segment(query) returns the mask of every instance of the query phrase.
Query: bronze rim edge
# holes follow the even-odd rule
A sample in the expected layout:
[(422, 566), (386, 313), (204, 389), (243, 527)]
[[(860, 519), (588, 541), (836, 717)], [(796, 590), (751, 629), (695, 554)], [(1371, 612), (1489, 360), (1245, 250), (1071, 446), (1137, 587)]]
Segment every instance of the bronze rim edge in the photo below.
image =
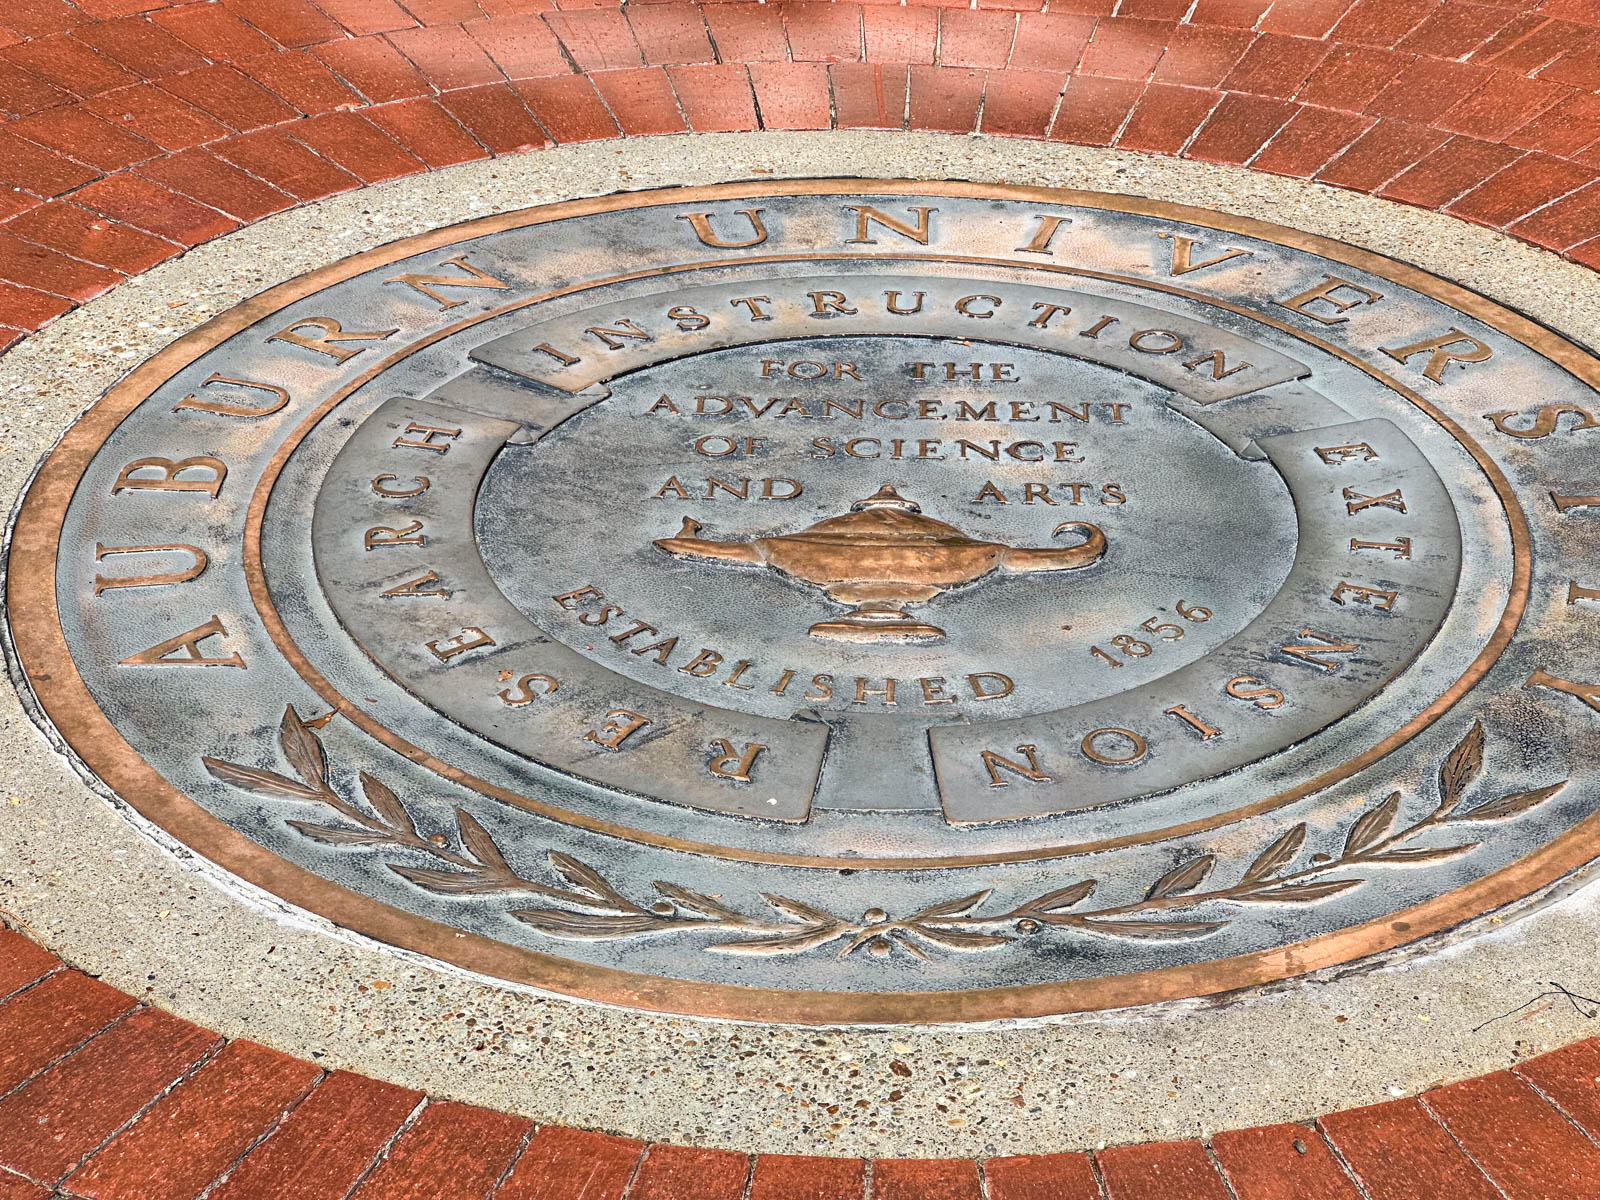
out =
[(361, 896), (281, 859), (227, 826), (162, 779), (122, 738), (90, 698), (56, 622), (55, 562), (61, 526), (53, 519), (70, 501), (91, 449), (137, 405), (146, 380), (162, 380), (217, 342), (302, 294), (399, 257), (500, 229), (625, 208), (728, 197), (837, 192), (918, 193), (1070, 204), (1154, 216), (1267, 240), (1361, 268), (1434, 296), (1538, 351), (1591, 386), (1600, 386), (1600, 362), (1566, 338), (1460, 285), (1370, 251), (1250, 218), (1132, 197), (1006, 185), (841, 179), (758, 182), (607, 196), (475, 219), (376, 248), (285, 282), (213, 318), (136, 367), (75, 421), (44, 461), (18, 507), (7, 562), (8, 625), (23, 680), (43, 717), (89, 770), (157, 827), (252, 885), (364, 936), (467, 969), (572, 998), (703, 1017), (809, 1024), (882, 1024), (982, 1021), (1090, 1012), (1226, 993), (1298, 976), (1396, 948), (1445, 931), (1548, 887), (1591, 860), (1600, 814), (1587, 817), (1558, 838), (1488, 876), (1419, 905), (1357, 926), (1265, 951), (1195, 965), (1086, 980), (961, 992), (797, 993), (667, 979), (590, 966), (471, 935)]

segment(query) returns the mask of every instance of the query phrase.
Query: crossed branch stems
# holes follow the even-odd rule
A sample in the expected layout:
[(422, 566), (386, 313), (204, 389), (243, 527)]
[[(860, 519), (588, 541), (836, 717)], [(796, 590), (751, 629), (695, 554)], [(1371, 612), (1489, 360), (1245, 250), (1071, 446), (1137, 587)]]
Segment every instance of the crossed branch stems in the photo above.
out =
[[(661, 880), (653, 884), (659, 898), (641, 903), (629, 899), (589, 865), (560, 851), (547, 851), (548, 867), (564, 887), (527, 878), (513, 868), (485, 827), (463, 808), (455, 807), (455, 836), (422, 833), (396, 792), (363, 770), (356, 776), (367, 810), (341, 795), (331, 782), (326, 751), (314, 729), (289, 705), (279, 727), (279, 747), (295, 776), (207, 757), (201, 761), (215, 778), (249, 792), (331, 808), (344, 822), (285, 821), (300, 836), (332, 846), (377, 846), (418, 852), (437, 865), (389, 862), (387, 868), (424, 890), (449, 897), (515, 894), (537, 897), (546, 906), (513, 908), (509, 914), (551, 938), (613, 940), (688, 930), (714, 930), (739, 936), (706, 949), (733, 954), (784, 956), (840, 942), (839, 958), (863, 951), (880, 958), (900, 949), (924, 961), (932, 949), (981, 952), (1054, 928), (1111, 938), (1174, 940), (1205, 937), (1227, 926), (1236, 916), (1219, 904), (1311, 904), (1364, 885), (1369, 867), (1421, 866), (1466, 855), (1482, 843), (1458, 839), (1447, 845), (1418, 844), (1427, 832), (1515, 818), (1548, 801), (1566, 786), (1567, 781), (1462, 807), (1469, 791), (1483, 771), (1485, 731), (1477, 722), (1438, 767), (1436, 806), (1407, 825), (1399, 822), (1403, 794), (1395, 791), (1352, 822), (1339, 856), (1313, 854), (1298, 871), (1309, 827), (1299, 822), (1261, 851), (1232, 885), (1199, 891), (1220, 861), (1212, 852), (1186, 859), (1155, 881), (1139, 900), (1096, 908), (1079, 908), (1100, 886), (1089, 877), (1002, 912), (982, 913), (994, 889), (983, 889), (897, 918), (874, 906), (854, 920), (785, 896), (761, 893), (770, 914), (752, 915), (716, 897)], [(1194, 915), (1210, 904), (1210, 920)]]

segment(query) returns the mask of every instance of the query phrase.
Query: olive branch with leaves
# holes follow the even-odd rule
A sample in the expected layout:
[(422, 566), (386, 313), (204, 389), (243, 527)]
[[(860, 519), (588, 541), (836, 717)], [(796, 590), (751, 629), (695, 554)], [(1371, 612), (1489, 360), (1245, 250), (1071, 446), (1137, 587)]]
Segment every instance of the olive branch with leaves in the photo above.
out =
[[(1187, 859), (1157, 879), (1139, 900), (1098, 908), (1079, 908), (1101, 885), (1089, 877), (1001, 912), (982, 912), (994, 890), (987, 888), (898, 917), (873, 906), (855, 920), (782, 895), (760, 893), (770, 912), (754, 915), (718, 897), (659, 880), (652, 884), (659, 898), (635, 903), (590, 866), (558, 850), (547, 851), (547, 866), (564, 887), (524, 877), (512, 866), (481, 822), (456, 806), (454, 838), (440, 832), (424, 835), (397, 793), (364, 770), (356, 776), (365, 808), (342, 795), (331, 781), (327, 754), (315, 730), (289, 705), (279, 726), (279, 749), (295, 776), (205, 756), (201, 762), (216, 779), (251, 793), (328, 807), (343, 821), (286, 820), (286, 825), (304, 838), (327, 845), (380, 847), (421, 853), (435, 865), (388, 861), (389, 870), (430, 893), (456, 897), (513, 894), (537, 897), (546, 906), (512, 908), (508, 914), (548, 937), (581, 940), (616, 940), (688, 930), (709, 930), (736, 936), (705, 947), (719, 953), (769, 956), (801, 953), (840, 942), (839, 958), (861, 951), (884, 957), (899, 949), (927, 962), (930, 950), (975, 951), (994, 949), (1049, 929), (1069, 929), (1099, 937), (1171, 940), (1205, 937), (1229, 925), (1235, 916), (1223, 904), (1310, 904), (1356, 889), (1368, 881), (1367, 868), (1433, 864), (1466, 855), (1482, 844), (1476, 840), (1417, 844), (1429, 832), (1515, 818), (1553, 798), (1567, 781), (1463, 807), (1484, 763), (1485, 730), (1479, 721), (1448, 754), (1437, 772), (1438, 803), (1422, 817), (1401, 825), (1402, 792), (1393, 792), (1352, 822), (1339, 855), (1313, 854), (1299, 870), (1309, 826), (1298, 822), (1259, 853), (1233, 884), (1200, 892), (1220, 862), (1213, 852)], [(1213, 909), (1208, 920), (1194, 914), (1204, 905)]]

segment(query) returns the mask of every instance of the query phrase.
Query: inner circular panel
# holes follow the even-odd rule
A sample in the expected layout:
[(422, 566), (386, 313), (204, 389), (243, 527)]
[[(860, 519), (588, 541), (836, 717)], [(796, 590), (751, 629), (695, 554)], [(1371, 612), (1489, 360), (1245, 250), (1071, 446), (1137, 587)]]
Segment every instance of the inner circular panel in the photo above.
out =
[[(616, 672), (705, 703), (781, 718), (811, 707), (845, 719), (911, 712), (930, 721), (990, 720), (1059, 708), (1127, 690), (1203, 656), (1249, 623), (1278, 592), (1295, 558), (1297, 528), (1293, 502), (1271, 463), (1244, 459), (1167, 404), (1171, 392), (1108, 367), (1020, 347), (902, 337), (832, 337), (726, 349), (665, 363), (611, 381), (612, 395), (530, 445), (507, 445), (484, 478), (474, 516), (477, 547), (501, 591), (547, 633)], [(975, 539), (1048, 549), (1082, 541), (1076, 521), (1103, 529), (1109, 549), (1092, 570), (996, 575), (956, 587), (915, 611), (945, 634), (937, 640), (857, 642), (809, 634), (813, 625), (845, 610), (815, 587), (752, 564), (714, 572), (656, 547), (692, 516), (710, 539), (792, 534), (843, 513), (884, 485)], [(1145, 609), (1178, 634), (1126, 637), (1127, 613)], [(1203, 624), (1178, 617), (1178, 603), (1211, 612)]]

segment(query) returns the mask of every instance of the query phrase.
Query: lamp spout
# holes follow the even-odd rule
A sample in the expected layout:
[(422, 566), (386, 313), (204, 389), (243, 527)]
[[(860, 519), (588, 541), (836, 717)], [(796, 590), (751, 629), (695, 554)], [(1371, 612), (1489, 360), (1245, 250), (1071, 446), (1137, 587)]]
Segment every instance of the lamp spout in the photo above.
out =
[(1073, 530), (1082, 532), (1083, 540), (1076, 545), (1060, 548), (1008, 548), (1004, 553), (999, 564), (1001, 569), (1014, 573), (1045, 572), (1077, 569), (1091, 565), (1103, 557), (1107, 548), (1107, 540), (1102, 530), (1096, 525), (1080, 522), (1063, 522), (1052, 531), (1052, 537), (1060, 535), (1064, 531)]
[(698, 537), (702, 525), (692, 517), (685, 516), (679, 532), (672, 537), (655, 540), (654, 545), (676, 557), (753, 564), (765, 563), (766, 557), (757, 543), (721, 542)]

